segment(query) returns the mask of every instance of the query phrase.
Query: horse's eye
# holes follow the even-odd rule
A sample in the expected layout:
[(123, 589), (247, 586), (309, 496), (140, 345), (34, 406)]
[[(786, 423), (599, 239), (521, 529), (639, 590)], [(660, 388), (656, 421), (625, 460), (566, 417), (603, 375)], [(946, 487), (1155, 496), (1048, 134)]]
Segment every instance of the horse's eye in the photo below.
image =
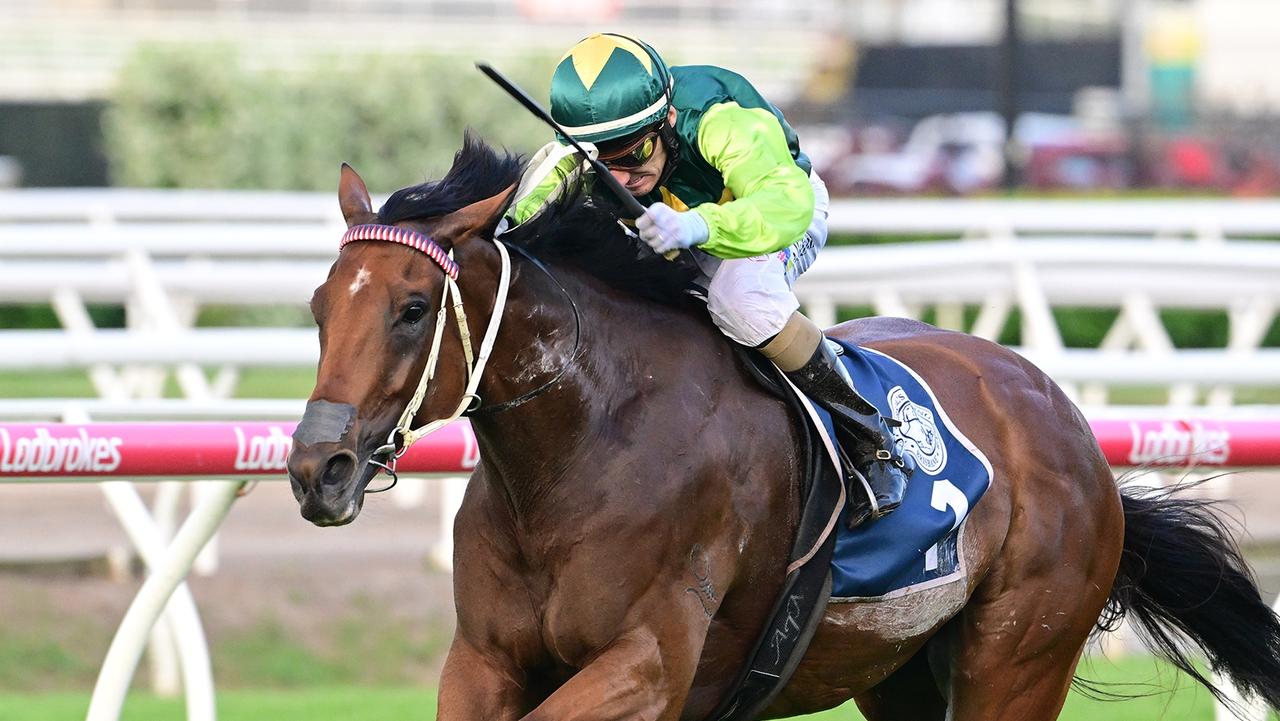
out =
[(402, 322), (411, 325), (418, 323), (426, 314), (426, 308), (424, 304), (416, 303), (406, 308), (402, 315)]

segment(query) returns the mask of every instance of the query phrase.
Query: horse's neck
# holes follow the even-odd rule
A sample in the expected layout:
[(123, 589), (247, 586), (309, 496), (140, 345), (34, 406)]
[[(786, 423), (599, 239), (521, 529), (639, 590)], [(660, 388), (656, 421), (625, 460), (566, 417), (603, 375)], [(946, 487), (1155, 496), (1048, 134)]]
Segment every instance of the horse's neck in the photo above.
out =
[[(566, 267), (551, 268), (554, 278), (527, 261), (517, 258), (503, 323), (481, 387), (484, 405), (497, 405), (555, 382), (528, 400), (496, 413), (480, 413), (471, 418), (487, 472), (503, 485), (515, 512), (526, 510), (539, 499), (548, 497), (551, 488), (585, 481), (567, 470), (581, 463), (583, 452), (605, 453), (621, 408), (639, 400), (647, 384), (641, 381), (654, 353), (684, 353), (692, 341), (670, 328), (690, 325), (689, 315), (604, 289), (600, 283)], [(575, 323), (574, 303), (580, 316)]]

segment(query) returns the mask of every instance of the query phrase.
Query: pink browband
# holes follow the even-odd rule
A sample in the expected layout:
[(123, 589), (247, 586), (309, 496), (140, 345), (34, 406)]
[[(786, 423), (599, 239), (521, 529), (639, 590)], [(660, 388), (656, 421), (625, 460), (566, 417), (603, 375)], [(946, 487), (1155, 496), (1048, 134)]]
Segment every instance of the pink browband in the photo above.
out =
[(365, 224), (351, 227), (344, 233), (339, 246), (339, 251), (352, 241), (365, 240), (378, 240), (396, 243), (413, 248), (427, 255), (453, 280), (457, 280), (459, 267), (441, 247), (425, 235), (409, 229), (393, 226), (374, 224)]

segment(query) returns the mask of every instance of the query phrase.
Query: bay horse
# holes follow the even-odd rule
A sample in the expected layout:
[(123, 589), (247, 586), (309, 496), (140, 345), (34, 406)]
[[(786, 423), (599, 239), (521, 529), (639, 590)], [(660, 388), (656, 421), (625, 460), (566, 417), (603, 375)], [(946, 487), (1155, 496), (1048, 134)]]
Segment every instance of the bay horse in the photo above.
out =
[[(410, 427), (467, 411), (482, 453), (455, 522), (454, 585), (458, 623), (440, 681), (438, 719), (558, 721), (705, 719), (733, 683), (779, 590), (798, 513), (799, 435), (784, 403), (755, 384), (728, 343), (684, 292), (689, 274), (640, 246), (599, 199), (572, 198), (494, 241), (494, 233), (521, 173), (521, 160), (468, 137), (444, 179), (395, 192), (376, 214), (360, 176), (344, 165), (339, 186), (340, 207), (352, 233), (311, 302), (322, 345), (317, 378), (287, 466), (303, 517), (320, 526), (352, 522), (378, 466)], [(804, 659), (765, 715), (777, 718), (831, 708), (853, 698), (870, 721), (1021, 721), (1057, 718), (1090, 633), (1129, 612), (1157, 650), (1204, 683), (1184, 639), (1203, 649), (1211, 666), (1272, 706), (1280, 706), (1280, 621), (1269, 611), (1227, 530), (1203, 502), (1122, 492), (1080, 412), (1048, 377), (1018, 354), (984, 340), (905, 319), (869, 318), (838, 325), (830, 334), (893, 356), (927, 380), (957, 427), (987, 455), (994, 471), (992, 486), (970, 515), (961, 549), (970, 573), (963, 580), (899, 597), (829, 605)]]

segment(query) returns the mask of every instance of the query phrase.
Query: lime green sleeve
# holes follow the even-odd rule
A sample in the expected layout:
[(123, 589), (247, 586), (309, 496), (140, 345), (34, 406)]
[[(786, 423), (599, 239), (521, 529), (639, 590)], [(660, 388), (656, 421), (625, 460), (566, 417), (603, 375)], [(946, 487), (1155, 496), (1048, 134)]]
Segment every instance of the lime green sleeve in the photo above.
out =
[[(571, 183), (590, 181), (583, 176), (587, 165), (572, 147), (562, 145), (553, 141), (535, 153), (528, 163), (516, 192), (516, 199), (506, 214), (513, 227), (524, 223), (542, 211), (545, 207), (558, 198)], [(594, 153), (594, 147), (589, 144), (583, 145), (589, 152)]]
[(705, 203), (693, 209), (707, 222), (710, 239), (700, 247), (706, 252), (724, 258), (750, 257), (777, 251), (801, 239), (812, 219), (815, 205), (813, 190), (807, 175), (794, 161), (781, 126), (775, 116), (767, 110), (742, 108), (735, 102), (714, 105), (704, 114), (697, 131), (698, 146), (703, 157), (722, 174), (726, 186), (735, 198), (726, 204)]

